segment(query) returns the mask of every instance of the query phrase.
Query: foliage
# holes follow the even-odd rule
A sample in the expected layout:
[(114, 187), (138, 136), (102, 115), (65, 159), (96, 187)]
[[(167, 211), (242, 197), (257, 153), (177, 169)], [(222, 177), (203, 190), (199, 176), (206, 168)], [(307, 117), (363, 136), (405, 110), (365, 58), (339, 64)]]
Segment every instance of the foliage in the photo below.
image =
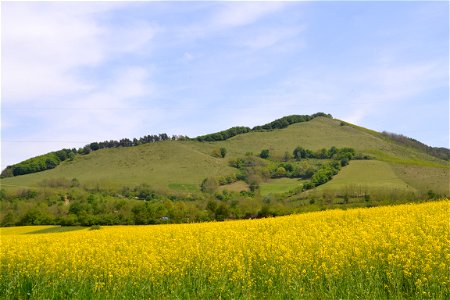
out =
[(225, 157), (227, 153), (227, 149), (223, 147), (221, 147), (220, 150), (220, 154), (222, 158), (226, 158)]
[(201, 188), (200, 188), (202, 192), (210, 193), (214, 193), (217, 190), (218, 184), (217, 180), (214, 178), (209, 177), (209, 178), (204, 179), (201, 185)]
[(311, 120), (317, 117), (323, 117), (332, 118), (331, 114), (326, 114), (321, 112), (311, 115), (292, 115), (281, 118), (273, 121), (267, 124), (261, 126), (257, 126), (252, 129), (253, 131), (272, 130), (285, 128), (292, 124), (310, 121)]
[(227, 149), (223, 147), (219, 148), (217, 148), (213, 149), (212, 153), (210, 154), (214, 157), (219, 158), (225, 158), (225, 157), (227, 153)]
[(299, 146), (294, 149), (293, 153), (293, 157), (298, 160), (309, 158), (324, 159), (334, 159), (339, 160), (346, 159), (348, 160), (357, 158), (360, 159), (369, 159), (369, 157), (359, 154), (357, 157), (355, 150), (352, 148), (347, 147), (341, 148), (337, 148), (333, 146), (328, 149), (323, 148), (315, 152), (311, 150), (303, 148)]
[(260, 155), (259, 156), (264, 159), (265, 159), (269, 158), (270, 154), (270, 151), (267, 149), (263, 149), (260, 153)]
[(69, 158), (74, 153), (75, 149), (63, 149), (58, 151), (48, 153), (44, 155), (37, 156), (26, 160), (20, 163), (9, 166), (4, 170), (2, 172), (1, 177), (7, 177), (16, 176), (39, 172), (55, 168), (57, 166), (63, 161)]
[(252, 130), (248, 127), (232, 127), (230, 129), (211, 134), (200, 136), (197, 137), (196, 140), (202, 142), (210, 142), (226, 140), (234, 136), (241, 134), (250, 132)]

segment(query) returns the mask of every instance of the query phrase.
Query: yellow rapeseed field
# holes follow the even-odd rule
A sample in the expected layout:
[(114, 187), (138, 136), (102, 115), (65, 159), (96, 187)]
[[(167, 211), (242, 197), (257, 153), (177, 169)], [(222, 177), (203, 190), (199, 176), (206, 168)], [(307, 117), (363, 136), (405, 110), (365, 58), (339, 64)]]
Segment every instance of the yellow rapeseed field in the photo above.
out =
[(0, 257), (2, 265), (0, 298), (162, 298), (284, 298), (375, 298), (447, 298), (450, 290), (450, 245), (449, 216), (450, 200), (427, 203), (342, 211), (336, 210), (265, 219), (176, 225), (104, 227), (100, 230), (86, 230), (41, 234), (23, 234), (31, 229), (15, 228), (2, 231)]

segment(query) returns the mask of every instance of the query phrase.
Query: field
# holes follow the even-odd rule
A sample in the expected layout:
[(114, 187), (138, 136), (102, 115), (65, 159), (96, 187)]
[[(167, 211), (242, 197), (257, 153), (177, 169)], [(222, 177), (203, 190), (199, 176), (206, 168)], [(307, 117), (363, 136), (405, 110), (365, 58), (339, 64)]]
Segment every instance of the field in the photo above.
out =
[(278, 179), (272, 179), (267, 182), (265, 182), (261, 183), (260, 188), (261, 195), (263, 196), (271, 194), (282, 193), (288, 192), (291, 190), (293, 190), (302, 186), (302, 181), (298, 179), (292, 178), (280, 178)]
[(414, 192), (415, 189), (402, 180), (388, 163), (374, 160), (367, 161), (353, 161), (329, 182), (317, 188), (318, 191), (327, 190), (338, 190), (342, 191), (351, 188), (358, 188), (367, 189), (368, 191), (385, 190), (393, 190), (409, 192)]
[(416, 298), (425, 299), (448, 299), (450, 292), (450, 242), (448, 216), (450, 201), (443, 201), (344, 211), (336, 210), (265, 219), (177, 225), (103, 227), (99, 230), (82, 229), (71, 231), (51, 226), (2, 228), (0, 257), (2, 265), (0, 277), (0, 298), (5, 299), (103, 299), (107, 298), (124, 299), (179, 299), (220, 298), (321, 299), (325, 298), (344, 299)]

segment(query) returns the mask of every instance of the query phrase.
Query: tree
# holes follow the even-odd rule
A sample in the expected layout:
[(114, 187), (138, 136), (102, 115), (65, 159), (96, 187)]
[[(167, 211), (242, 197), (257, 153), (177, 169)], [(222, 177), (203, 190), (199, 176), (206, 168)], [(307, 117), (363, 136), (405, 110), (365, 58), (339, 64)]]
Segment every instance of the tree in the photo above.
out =
[(276, 174), (276, 177), (282, 177), (286, 176), (286, 169), (283, 167), (281, 166), (277, 168), (276, 172), (275, 176)]
[(68, 156), (68, 160), (70, 161), (74, 161), (73, 160), (75, 157), (75, 152), (69, 152)]
[(249, 184), (249, 188), (251, 192), (254, 192), (259, 189), (260, 185), (259, 187), (259, 184), (257, 180), (251, 180)]
[(202, 192), (213, 193), (217, 190), (218, 184), (216, 179), (211, 177), (207, 177), (209, 178), (204, 179), (201, 185), (201, 190)]
[(94, 142), (89, 145), (91, 150), (94, 151), (98, 150), (100, 148), (98, 143), (96, 142)]
[(293, 155), (296, 160), (301, 160), (299, 159), (305, 158), (307, 157), (307, 153), (305, 149), (301, 147), (296, 147), (293, 152)]
[(226, 148), (222, 147), (221, 149), (220, 147), (220, 154), (223, 159), (225, 157), (227, 152)]
[(47, 169), (51, 169), (56, 167), (59, 163), (59, 162), (54, 159), (48, 158), (47, 158), (45, 162), (46, 168)]
[(8, 212), (3, 218), (3, 219), (0, 224), (5, 227), (12, 226), (14, 226), (16, 222), (15, 219), (14, 215), (10, 212)]
[(221, 221), (225, 220), (229, 215), (229, 210), (227, 206), (223, 203), (222, 203), (216, 208), (215, 212), (215, 216), (216, 220)]
[(212, 212), (213, 213), (215, 212), (217, 208), (217, 204), (215, 200), (209, 200), (207, 204), (206, 209)]
[(270, 154), (270, 153), (268, 149), (263, 149), (260, 154), (260, 157), (264, 159), (265, 159), (269, 158)]
[(84, 147), (79, 149), (78, 152), (78, 153), (82, 155), (86, 155), (90, 153), (91, 151), (91, 149), (89, 145), (88, 145)]
[(341, 159), (340, 162), (341, 166), (345, 166), (349, 164), (349, 159), (346, 157), (345, 157)]

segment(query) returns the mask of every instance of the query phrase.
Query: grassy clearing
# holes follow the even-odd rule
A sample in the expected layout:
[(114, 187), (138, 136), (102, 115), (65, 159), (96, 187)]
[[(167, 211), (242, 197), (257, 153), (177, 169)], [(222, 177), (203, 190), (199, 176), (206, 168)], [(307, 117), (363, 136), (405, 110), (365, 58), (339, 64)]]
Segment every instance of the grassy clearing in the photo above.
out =
[(396, 164), (391, 164), (392, 168), (398, 177), (411, 186), (415, 187), (417, 190), (428, 191), (430, 190), (436, 193), (450, 195), (450, 171), (448, 168), (444, 168), (426, 167), (414, 165)]
[(200, 187), (194, 184), (186, 184), (176, 183), (172, 183), (168, 185), (169, 189), (176, 190), (174, 191), (189, 192), (198, 192)]
[(278, 179), (273, 179), (269, 180), (266, 182), (262, 182), (260, 185), (260, 192), (262, 196), (268, 195), (271, 194), (275, 194), (289, 192), (289, 191), (302, 186), (302, 181), (298, 179), (286, 178), (280, 178)]
[(218, 187), (218, 190), (221, 191), (228, 190), (226, 191), (235, 192), (248, 191), (249, 189), (248, 185), (246, 182), (242, 181), (236, 181), (236, 182)]
[(148, 226), (115, 226), (96, 231), (85, 230), (53, 234), (19, 234), (2, 236), (0, 299), (65, 299), (203, 299), (234, 298), (257, 299), (265, 298), (282, 299), (447, 299), (450, 292), (449, 270), (448, 213), (450, 202), (446, 200), (421, 204), (342, 211), (338, 210), (267, 219), (197, 224)]
[(366, 161), (351, 161), (349, 165), (344, 168), (330, 181), (320, 186), (316, 189), (317, 191), (334, 190), (342, 191), (351, 188), (359, 188), (367, 191), (384, 189), (387, 190), (396, 190), (409, 192), (414, 192), (415, 188), (407, 184), (400, 178), (397, 175), (389, 164), (385, 162), (372, 160)]

